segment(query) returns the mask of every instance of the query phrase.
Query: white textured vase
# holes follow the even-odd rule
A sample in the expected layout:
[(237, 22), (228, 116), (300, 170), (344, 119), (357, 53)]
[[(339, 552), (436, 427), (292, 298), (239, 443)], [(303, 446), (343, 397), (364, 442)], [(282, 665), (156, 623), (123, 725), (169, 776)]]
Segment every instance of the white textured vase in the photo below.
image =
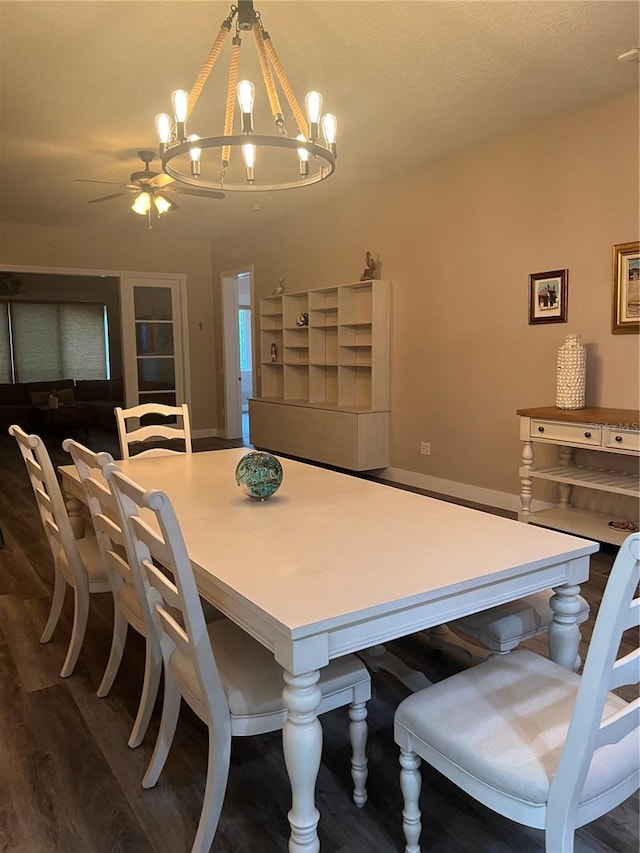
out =
[(586, 349), (581, 342), (581, 335), (566, 335), (565, 341), (559, 349), (557, 357), (557, 377), (556, 404), (558, 408), (571, 410), (583, 408), (585, 404), (586, 366)]

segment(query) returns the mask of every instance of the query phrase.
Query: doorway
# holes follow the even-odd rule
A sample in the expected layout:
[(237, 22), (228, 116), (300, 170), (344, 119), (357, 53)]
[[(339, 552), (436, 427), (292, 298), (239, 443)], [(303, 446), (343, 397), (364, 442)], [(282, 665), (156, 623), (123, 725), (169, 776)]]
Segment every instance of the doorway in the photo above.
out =
[(244, 444), (249, 444), (249, 423), (248, 400), (254, 393), (252, 316), (253, 296), (253, 272), (251, 268), (221, 273), (223, 313), (224, 394), (225, 439), (242, 439)]

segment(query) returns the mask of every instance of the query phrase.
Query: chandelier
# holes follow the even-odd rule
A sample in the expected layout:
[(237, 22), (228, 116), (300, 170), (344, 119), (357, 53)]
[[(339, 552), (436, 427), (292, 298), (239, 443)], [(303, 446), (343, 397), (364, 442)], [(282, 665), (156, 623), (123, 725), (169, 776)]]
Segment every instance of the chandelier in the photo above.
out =
[[(177, 90), (172, 93), (173, 118), (165, 112), (155, 116), (163, 171), (179, 184), (206, 189), (232, 191), (267, 191), (302, 187), (324, 180), (334, 172), (336, 157), (336, 117), (330, 113), (322, 115), (322, 96), (314, 90), (305, 96), (306, 115), (301, 110), (260, 16), (250, 0), (240, 0), (231, 8), (190, 91)], [(226, 99), (221, 135), (201, 136), (187, 131), (192, 129), (190, 117), (226, 39), (234, 26)], [(238, 80), (241, 43), (241, 33), (252, 34), (275, 128), (273, 133), (254, 133), (253, 118), (255, 87), (248, 79)], [(276, 80), (292, 113), (296, 130), (291, 136), (287, 131)], [(238, 99), (240, 132), (233, 132)], [(212, 156), (202, 153), (211, 149)], [(323, 142), (319, 139), (322, 128)]]

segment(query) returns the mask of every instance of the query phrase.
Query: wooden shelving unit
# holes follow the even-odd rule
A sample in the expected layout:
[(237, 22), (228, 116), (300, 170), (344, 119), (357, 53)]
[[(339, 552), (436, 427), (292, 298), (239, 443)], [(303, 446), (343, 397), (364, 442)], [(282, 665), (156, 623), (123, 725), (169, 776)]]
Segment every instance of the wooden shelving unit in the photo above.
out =
[(374, 280), (266, 297), (260, 300), (261, 397), (249, 400), (251, 442), (257, 446), (354, 470), (379, 468), (388, 466), (390, 321), (390, 282)]

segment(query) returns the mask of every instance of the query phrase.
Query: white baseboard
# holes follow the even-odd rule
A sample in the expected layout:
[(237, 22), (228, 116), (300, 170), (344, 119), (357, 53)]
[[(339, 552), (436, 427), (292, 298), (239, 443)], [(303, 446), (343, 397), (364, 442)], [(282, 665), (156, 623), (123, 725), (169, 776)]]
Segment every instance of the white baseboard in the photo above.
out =
[[(377, 478), (384, 481), (388, 480), (423, 489), (432, 492), (468, 501), (517, 513), (521, 508), (521, 502), (519, 494), (512, 494), (467, 484), (396, 468), (389, 467), (383, 470)], [(533, 511), (549, 508), (554, 505), (546, 502), (533, 500), (532, 505)]]
[(192, 438), (196, 439), (203, 438), (220, 437), (224, 437), (222, 430), (215, 428), (208, 428), (206, 429), (192, 430)]

